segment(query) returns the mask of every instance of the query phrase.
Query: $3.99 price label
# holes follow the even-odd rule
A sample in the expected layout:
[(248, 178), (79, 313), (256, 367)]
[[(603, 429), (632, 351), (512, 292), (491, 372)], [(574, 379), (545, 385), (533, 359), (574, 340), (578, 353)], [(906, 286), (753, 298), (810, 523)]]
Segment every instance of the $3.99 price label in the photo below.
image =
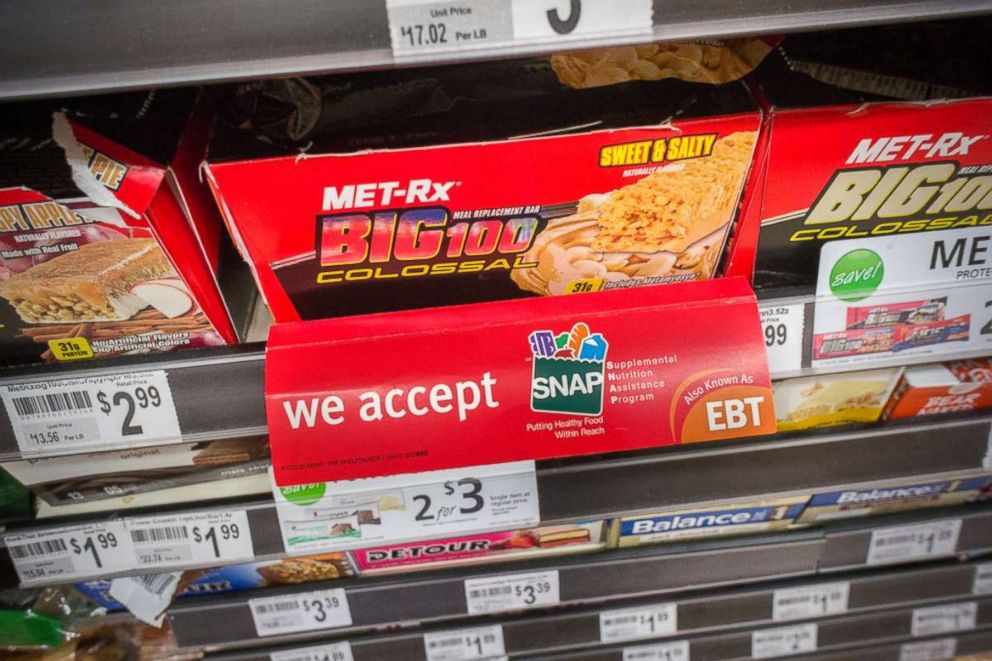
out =
[(540, 518), (535, 468), (533, 460), (503, 464), (417, 473), (385, 477), (272, 488), (285, 547), (290, 553), (346, 550), (386, 542), (402, 542), (443, 537), (458, 534), (510, 529), (538, 524)]
[(559, 574), (557, 570), (467, 579), (464, 584), (468, 614), (482, 614), (537, 607), (558, 604), (560, 600), (560, 591)]
[(340, 588), (273, 597), (253, 599), (248, 601), (254, 622), (256, 631), (259, 636), (267, 636), (345, 627), (353, 623), (345, 591)]
[(162, 370), (75, 379), (64, 379), (0, 386), (0, 394), (21, 452), (55, 454), (83, 447), (88, 449), (158, 442), (181, 442), (181, 431), (166, 372)]
[(127, 571), (134, 566), (134, 550), (130, 536), (123, 521), (111, 521), (105, 523), (64, 528), (57, 531), (14, 534), (6, 535), (4, 539), (22, 584), (26, 586), (56, 580)]

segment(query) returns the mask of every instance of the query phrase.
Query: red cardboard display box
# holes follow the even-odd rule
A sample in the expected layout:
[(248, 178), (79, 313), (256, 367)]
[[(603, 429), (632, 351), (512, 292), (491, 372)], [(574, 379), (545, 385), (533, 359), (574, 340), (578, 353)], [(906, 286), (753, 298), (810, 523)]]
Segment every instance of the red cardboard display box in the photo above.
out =
[[(756, 103), (743, 82), (686, 82), (669, 73), (664, 80), (635, 80), (583, 89), (568, 86), (589, 84), (592, 56), (577, 54), (539, 60), (505, 61), (245, 85), (218, 101), (221, 116), (211, 145), (205, 172), (237, 245), (250, 263), (276, 322), (282, 322), (709, 279), (716, 274), (748, 174), (762, 119)], [(706, 57), (732, 59), (733, 50), (708, 44), (688, 47), (699, 59), (655, 45), (614, 49), (619, 67), (629, 58), (653, 68), (667, 54), (672, 65), (701, 68)], [(748, 69), (741, 63), (730, 75), (714, 74), (712, 79), (731, 80)], [(768, 44), (755, 40), (747, 45), (761, 58)]]
[(549, 297), (277, 325), (270, 332), (266, 360), (266, 406), (275, 479), (279, 486), (407, 473), (520, 460), (551, 458), (774, 433), (775, 421), (765, 348), (754, 295), (744, 279), (725, 278), (693, 283), (592, 293), (581, 297)]
[(953, 361), (946, 363), (907, 367), (890, 401), (885, 414), (887, 418), (895, 419), (944, 413), (973, 411), (992, 407), (992, 359), (977, 359)]
[(215, 280), (222, 223), (206, 188), (197, 179), (197, 168), (205, 149), (210, 119), (209, 110), (194, 90), (159, 90), (153, 92), (9, 105), (0, 134), (0, 356), (7, 363), (35, 360), (72, 360), (125, 353), (235, 343), (235, 332)]

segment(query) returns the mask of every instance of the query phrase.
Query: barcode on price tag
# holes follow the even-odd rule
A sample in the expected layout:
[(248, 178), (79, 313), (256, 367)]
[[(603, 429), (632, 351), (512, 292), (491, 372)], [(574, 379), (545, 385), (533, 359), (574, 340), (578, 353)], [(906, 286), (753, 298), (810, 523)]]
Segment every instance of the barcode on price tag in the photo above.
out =
[(806, 307), (804, 303), (784, 305), (766, 305), (759, 308), (770, 372), (774, 379), (798, 375), (802, 369), (804, 331), (806, 322)]
[(975, 572), (972, 593), (981, 595), (988, 594), (992, 594), (992, 563), (983, 563), (975, 566)]
[(815, 623), (806, 624), (775, 628), (752, 632), (752, 658), (775, 658), (811, 652), (817, 650), (817, 627)]
[(386, 0), (394, 56), (399, 57), (456, 50), (502, 47), (516, 42), (535, 43), (555, 43), (594, 36), (650, 36), (653, 31), (652, 0), (572, 0), (566, 3), (555, 0), (459, 0), (444, 2), (433, 0)]
[(162, 370), (73, 379), (50, 380), (31, 383), (0, 386), (0, 394), (20, 450), (25, 453), (59, 454), (83, 447), (89, 449), (150, 443), (181, 442), (181, 431), (166, 372)]
[(800, 619), (841, 614), (847, 612), (850, 588), (849, 581), (838, 582), (775, 590), (773, 597), (773, 620), (778, 621)]
[(623, 661), (690, 661), (690, 645), (688, 641), (676, 641), (674, 642), (623, 648), (622, 655)]
[(902, 644), (900, 651), (899, 661), (942, 661), (956, 657), (956, 638), (945, 638), (936, 640)]
[(974, 601), (961, 603), (913, 609), (911, 632), (914, 637), (928, 636), (943, 633), (974, 629), (976, 627), (977, 605)]
[(346, 641), (335, 643), (270, 653), (270, 661), (353, 661), (353, 657), (350, 644)]
[(526, 573), (480, 578), (466, 579), (464, 584), (467, 604), (467, 613), (472, 614), (490, 613), (558, 604), (560, 600), (559, 587), (559, 574), (557, 570), (542, 572)]
[(505, 655), (502, 626), (496, 625), (459, 630), (434, 633), (425, 633), (423, 637), (425, 652), (427, 661), (458, 661), (480, 659), (488, 659)]
[(340, 588), (280, 596), (252, 599), (248, 601), (254, 622), (256, 631), (259, 636), (268, 636), (336, 628), (352, 625), (352, 619), (345, 591)]
[(677, 605), (673, 603), (663, 603), (649, 606), (602, 611), (599, 616), (600, 638), (601, 642), (619, 642), (674, 634), (677, 630)]
[(138, 567), (165, 567), (190, 564), (225, 563), (254, 559), (254, 553), (247, 513), (243, 510), (143, 517), (132, 517), (127, 520), (127, 527), (136, 552)]
[(105, 523), (74, 526), (47, 532), (12, 533), (4, 536), (5, 544), (12, 559), (22, 585), (27, 586), (50, 582), (56, 579), (60, 581), (121, 572), (133, 568), (135, 560), (134, 549), (124, 523), (120, 521), (110, 521)]
[(951, 555), (955, 552), (961, 526), (961, 519), (949, 519), (929, 523), (887, 528), (872, 531), (866, 562), (869, 565), (893, 563)]

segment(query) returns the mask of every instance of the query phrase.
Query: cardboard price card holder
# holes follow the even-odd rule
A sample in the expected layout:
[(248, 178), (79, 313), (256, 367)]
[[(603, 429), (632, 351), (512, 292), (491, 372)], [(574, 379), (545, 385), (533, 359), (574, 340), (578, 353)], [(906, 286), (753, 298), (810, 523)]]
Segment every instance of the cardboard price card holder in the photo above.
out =
[(768, 434), (776, 429), (766, 355), (755, 297), (744, 279), (730, 279), (594, 293), (577, 297), (550, 297), (276, 325), (269, 335), (266, 364), (266, 405), (276, 483), (281, 486), (452, 468), (529, 459), (539, 459)]

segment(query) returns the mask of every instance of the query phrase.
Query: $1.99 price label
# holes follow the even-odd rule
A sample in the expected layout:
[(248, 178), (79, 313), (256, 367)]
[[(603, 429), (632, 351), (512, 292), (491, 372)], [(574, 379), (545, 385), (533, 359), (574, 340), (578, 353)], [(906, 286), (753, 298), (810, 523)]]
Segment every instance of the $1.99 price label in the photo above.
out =
[(128, 518), (128, 527), (139, 567), (166, 567), (171, 565), (206, 564), (221, 560), (225, 562), (251, 560), (255, 555), (246, 511), (241, 510), (136, 518)]
[(57, 531), (5, 535), (4, 541), (13, 560), (22, 585), (27, 586), (59, 580), (126, 571), (132, 568), (134, 563), (134, 550), (130, 536), (123, 521), (111, 521), (105, 523), (64, 528)]
[(538, 607), (558, 604), (560, 600), (559, 574), (557, 570), (497, 576), (481, 578), (466, 579), (464, 585), (467, 604), (467, 612), (472, 615)]
[(168, 378), (164, 370), (73, 379), (64, 379), (0, 386), (0, 394), (21, 452), (56, 454), (84, 447), (88, 449), (156, 442), (181, 442), (181, 432)]
[(463, 661), (473, 659), (489, 659), (505, 655), (505, 649), (502, 628), (498, 625), (432, 633), (425, 633), (423, 637), (425, 654), (428, 661)]

